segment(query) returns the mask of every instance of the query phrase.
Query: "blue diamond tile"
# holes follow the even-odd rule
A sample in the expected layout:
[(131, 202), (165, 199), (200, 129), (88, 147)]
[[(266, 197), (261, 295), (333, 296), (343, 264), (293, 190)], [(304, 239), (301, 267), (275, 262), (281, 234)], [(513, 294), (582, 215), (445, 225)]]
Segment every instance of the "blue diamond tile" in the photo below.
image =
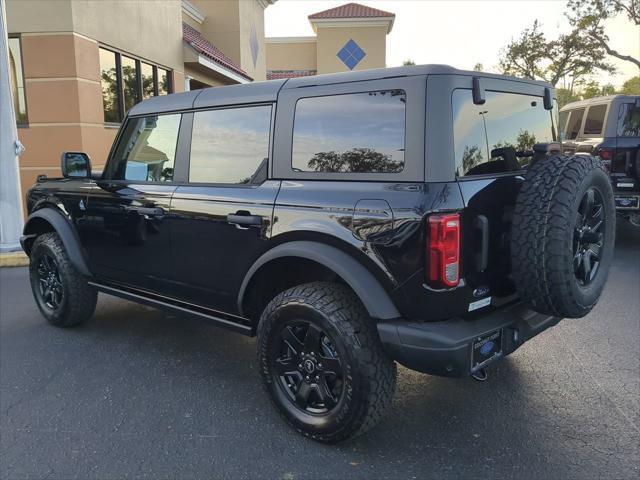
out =
[(350, 39), (340, 50), (337, 54), (338, 58), (351, 70), (366, 56), (366, 54), (353, 39)]

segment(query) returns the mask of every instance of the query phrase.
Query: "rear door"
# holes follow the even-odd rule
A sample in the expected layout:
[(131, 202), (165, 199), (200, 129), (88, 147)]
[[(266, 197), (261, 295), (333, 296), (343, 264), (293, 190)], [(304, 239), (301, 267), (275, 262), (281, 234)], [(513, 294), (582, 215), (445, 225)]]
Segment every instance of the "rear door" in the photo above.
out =
[(179, 113), (129, 118), (121, 133), (102, 179), (97, 181), (90, 191), (84, 227), (87, 239), (92, 271), (104, 279), (158, 292), (166, 290), (166, 279), (171, 276), (170, 237), (168, 219), (171, 197), (176, 188), (174, 181), (174, 169), (178, 152), (178, 138), (182, 117)]
[(509, 91), (510, 84), (496, 85), (493, 91), (490, 80), (486, 85), (485, 100), (484, 104), (474, 104), (471, 89), (455, 89), (452, 94), (453, 128), (456, 174), (466, 207), (463, 216), (463, 274), (469, 286), (482, 292), (489, 290), (494, 297), (508, 296), (515, 291), (510, 279), (510, 232), (514, 207), (527, 166), (532, 158), (533, 144), (557, 141), (557, 108), (546, 110), (543, 105), (543, 88), (533, 85)]
[(237, 293), (246, 272), (264, 249), (271, 232), (273, 207), (280, 185), (279, 181), (267, 180), (268, 172), (272, 118), (275, 108), (271, 103), (194, 111), (188, 167), (188, 184), (179, 186), (174, 193), (171, 205), (174, 278), (174, 291), (179, 298), (226, 313), (237, 314)]

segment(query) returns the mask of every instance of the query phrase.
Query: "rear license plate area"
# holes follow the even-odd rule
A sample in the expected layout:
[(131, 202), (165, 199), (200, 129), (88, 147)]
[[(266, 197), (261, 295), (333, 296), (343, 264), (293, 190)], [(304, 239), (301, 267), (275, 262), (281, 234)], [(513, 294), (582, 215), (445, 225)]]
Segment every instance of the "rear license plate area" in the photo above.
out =
[(640, 196), (626, 196), (616, 195), (615, 198), (615, 204), (618, 209), (638, 209), (640, 206)]
[(481, 368), (491, 361), (501, 356), (502, 356), (502, 329), (499, 329), (478, 337), (477, 336), (472, 345), (472, 356), (471, 371), (473, 372)]

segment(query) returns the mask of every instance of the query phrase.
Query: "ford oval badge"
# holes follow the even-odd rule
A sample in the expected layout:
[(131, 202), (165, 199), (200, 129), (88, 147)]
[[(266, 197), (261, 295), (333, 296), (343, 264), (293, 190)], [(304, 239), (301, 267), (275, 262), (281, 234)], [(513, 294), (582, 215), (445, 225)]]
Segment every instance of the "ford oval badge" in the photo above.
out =
[(487, 286), (480, 286), (473, 291), (473, 296), (476, 298), (480, 298), (485, 296), (489, 294), (491, 289)]

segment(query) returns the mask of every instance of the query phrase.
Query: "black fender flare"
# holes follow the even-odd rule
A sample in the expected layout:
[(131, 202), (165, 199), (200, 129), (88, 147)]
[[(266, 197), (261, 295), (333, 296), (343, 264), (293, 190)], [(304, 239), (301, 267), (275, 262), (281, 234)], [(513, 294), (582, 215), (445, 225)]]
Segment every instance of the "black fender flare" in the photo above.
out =
[[(77, 233), (68, 220), (63, 214), (51, 207), (45, 207), (34, 212), (28, 217), (23, 230), (23, 237), (21, 240), (24, 249), (26, 244), (25, 237), (30, 237), (35, 234), (34, 225), (37, 219), (43, 220), (50, 224), (60, 238), (74, 267), (83, 275), (88, 277), (92, 276)], [(25, 249), (26, 254), (31, 253)]]
[(263, 266), (276, 259), (286, 257), (299, 257), (314, 261), (332, 270), (347, 283), (360, 299), (371, 317), (383, 320), (400, 318), (401, 316), (390, 297), (381, 284), (368, 269), (350, 255), (335, 247), (329, 245), (311, 241), (293, 241), (276, 246), (257, 259), (245, 275), (238, 294), (238, 310), (243, 314), (242, 303), (251, 280), (256, 272)]

